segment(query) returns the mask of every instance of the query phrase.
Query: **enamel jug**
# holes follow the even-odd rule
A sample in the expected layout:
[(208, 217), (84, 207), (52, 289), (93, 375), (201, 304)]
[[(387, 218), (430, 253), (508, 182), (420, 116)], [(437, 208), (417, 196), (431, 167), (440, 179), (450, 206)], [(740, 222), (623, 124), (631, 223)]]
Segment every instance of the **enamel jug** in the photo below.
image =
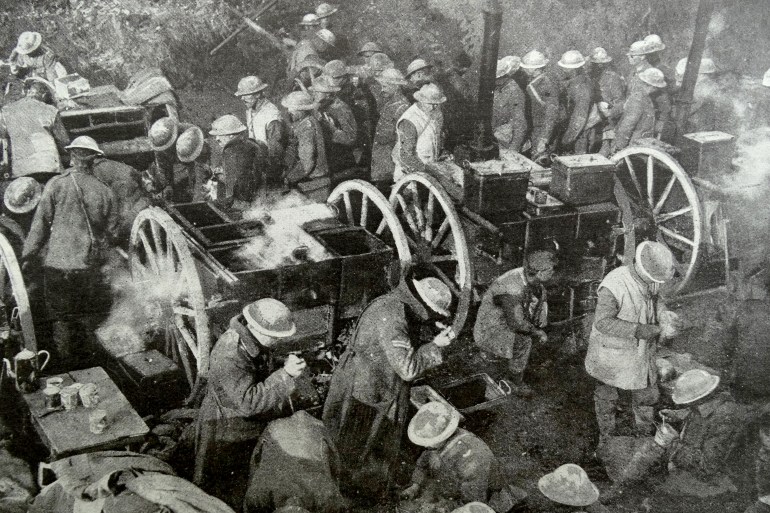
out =
[[(36, 390), (38, 383), (38, 375), (45, 367), (50, 359), (50, 352), (43, 350), (36, 353), (28, 349), (24, 349), (13, 357), (13, 364), (6, 358), (3, 359), (5, 367), (10, 377), (15, 379), (16, 389), (23, 393), (28, 393)], [(45, 360), (40, 365), (39, 356), (45, 354)]]

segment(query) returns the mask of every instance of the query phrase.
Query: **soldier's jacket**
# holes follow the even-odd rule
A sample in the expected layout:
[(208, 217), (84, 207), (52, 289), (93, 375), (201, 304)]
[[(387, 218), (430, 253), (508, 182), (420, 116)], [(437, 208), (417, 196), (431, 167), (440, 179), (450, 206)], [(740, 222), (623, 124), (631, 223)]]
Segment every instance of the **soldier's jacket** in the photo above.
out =
[(538, 142), (543, 141), (547, 144), (552, 140), (554, 132), (559, 116), (559, 87), (556, 81), (546, 72), (531, 80), (526, 89), (527, 93), (529, 121), (532, 131), (531, 138), (533, 147), (537, 147)]
[(626, 148), (631, 141), (640, 138), (653, 136), (655, 127), (655, 108), (651, 98), (642, 87), (633, 87), (624, 105), (623, 114), (616, 129), (615, 146), (615, 151)]
[(332, 175), (350, 168), (355, 167), (356, 163), (353, 151), (358, 141), (358, 126), (353, 111), (350, 106), (336, 96), (331, 103), (325, 106), (319, 107), (317, 118), (323, 131), (323, 136), (326, 146), (326, 154), (329, 170)]
[[(663, 73), (668, 87), (658, 90), (651, 97), (654, 106), (655, 116), (654, 132), (653, 136), (658, 136), (665, 131), (671, 121), (672, 109), (672, 93), (674, 89), (674, 76), (670, 69), (664, 65), (660, 64), (656, 67)], [(629, 95), (642, 81), (638, 78), (638, 74), (645, 70), (653, 67), (649, 62), (644, 61), (635, 70), (629, 81)]]
[(323, 134), (319, 122), (313, 116), (309, 116), (293, 123), (291, 135), (285, 156), (286, 171), (284, 178), (287, 183), (291, 185), (306, 181), (328, 178), (329, 171)]
[(571, 147), (585, 129), (586, 125), (593, 101), (593, 92), (590, 80), (585, 73), (580, 73), (567, 81), (563, 90), (563, 96), (564, 100), (562, 103), (565, 109), (565, 125), (561, 140), (562, 147)]
[(597, 82), (596, 99), (597, 102), (601, 101), (606, 102), (609, 106), (609, 115), (606, 117), (609, 127), (614, 128), (622, 115), (626, 94), (626, 83), (624, 77), (612, 69), (605, 69), (598, 78)]
[(510, 124), (511, 132), (511, 139), (505, 142), (509, 148), (520, 152), (528, 132), (527, 113), (526, 115), (527, 105), (526, 95), (515, 80), (511, 79), (502, 87), (496, 88), (494, 96), (492, 126), (495, 128)]
[(377, 122), (372, 148), (371, 179), (375, 181), (381, 181), (392, 180), (395, 166), (392, 157), (392, 151), (397, 141), (396, 124), (398, 120), (410, 106), (409, 102), (400, 91), (391, 96), (382, 96), (379, 118)]

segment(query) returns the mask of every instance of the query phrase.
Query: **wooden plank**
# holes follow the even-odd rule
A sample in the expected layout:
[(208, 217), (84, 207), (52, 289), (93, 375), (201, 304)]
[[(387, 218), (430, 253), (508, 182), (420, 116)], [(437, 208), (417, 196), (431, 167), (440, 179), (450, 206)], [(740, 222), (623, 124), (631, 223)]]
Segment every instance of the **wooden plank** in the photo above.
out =
[(42, 391), (24, 395), (24, 400), (30, 410), (33, 425), (50, 451), (52, 459), (110, 448), (121, 448), (129, 444), (143, 440), (150, 430), (122, 393), (101, 367), (95, 367), (62, 375), (65, 386), (74, 382), (83, 383), (94, 383), (98, 386), (99, 402), (97, 408), (107, 411), (108, 426), (102, 434), (92, 434), (89, 429), (89, 414), (95, 409), (79, 406), (72, 410), (57, 411), (41, 417), (46, 412)]

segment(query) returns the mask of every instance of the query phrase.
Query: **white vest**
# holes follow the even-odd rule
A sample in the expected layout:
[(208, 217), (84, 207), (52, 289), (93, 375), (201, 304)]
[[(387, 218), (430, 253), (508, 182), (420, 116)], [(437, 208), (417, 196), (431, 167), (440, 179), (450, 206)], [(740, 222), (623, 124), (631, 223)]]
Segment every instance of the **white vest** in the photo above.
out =
[(247, 110), (246, 115), (249, 138), (253, 140), (260, 141), (267, 144), (267, 127), (270, 123), (281, 119), (280, 113), (277, 107), (272, 103), (268, 101), (261, 106), (259, 110), (255, 113), (250, 109)]
[[(407, 109), (399, 119), (396, 125), (397, 129), (403, 120), (407, 120), (413, 124), (416, 128), (418, 135), (416, 147), (416, 153), (419, 159), (424, 163), (434, 162), (438, 159), (440, 152), (440, 138), (443, 122), (443, 116), (440, 115), (433, 117), (424, 111), (415, 103)], [(397, 131), (398, 138), (392, 154), (394, 162), (396, 165), (396, 181), (403, 174), (400, 156), (401, 142), (401, 134)]]

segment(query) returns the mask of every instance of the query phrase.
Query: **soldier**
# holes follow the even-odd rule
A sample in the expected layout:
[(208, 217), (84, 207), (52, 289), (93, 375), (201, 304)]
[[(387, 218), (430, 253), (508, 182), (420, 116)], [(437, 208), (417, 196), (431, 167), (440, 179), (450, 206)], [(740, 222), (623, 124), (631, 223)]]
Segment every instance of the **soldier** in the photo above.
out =
[(374, 54), (379, 53), (383, 53), (383, 51), (377, 43), (373, 42), (367, 42), (362, 46), (357, 55), (363, 59), (363, 65), (368, 66), (371, 58)]
[(384, 71), (376, 80), (381, 86), (381, 92), (379, 110), (379, 118), (377, 122), (373, 143), (371, 173), (371, 181), (387, 196), (394, 181), (394, 174), (393, 149), (397, 141), (396, 123), (411, 105), (401, 88), (408, 84), (401, 72), (393, 68)]
[(261, 170), (267, 166), (268, 158), (268, 150), (266, 144), (247, 138), (247, 127), (233, 115), (224, 115), (212, 122), (212, 128), (209, 132), (215, 139), (222, 151), (222, 161), (221, 168), (214, 170), (216, 187), (209, 189), (207, 199), (216, 203), (225, 209), (246, 210), (256, 198), (261, 186)]
[[(641, 41), (637, 41), (632, 44), (627, 55), (632, 68), (632, 77), (628, 80), (629, 86), (629, 96), (636, 86), (640, 84), (639, 75), (644, 70), (656, 67), (652, 62), (660, 62), (660, 53), (665, 47), (658, 36), (652, 35)], [(663, 88), (673, 87), (673, 73), (666, 79), (666, 72), (662, 70), (664, 77), (665, 86), (655, 93), (652, 98), (655, 108), (655, 124), (653, 137), (664, 138), (664, 129), (671, 129), (668, 125), (672, 109), (669, 91)]]
[(306, 14), (300, 23), (302, 29), (300, 41), (296, 45), (289, 58), (287, 64), (287, 77), (293, 77), (298, 73), (300, 64), (310, 55), (317, 55), (317, 51), (313, 42), (320, 27), (320, 22), (315, 14)]
[(522, 59), (521, 67), (529, 77), (529, 82), (526, 89), (529, 101), (529, 106), (528, 110), (531, 133), (530, 139), (532, 148), (531, 153), (533, 160), (538, 160), (546, 156), (553, 141), (554, 133), (559, 114), (559, 90), (557, 84), (548, 72), (544, 69), (549, 61), (541, 52), (534, 50), (526, 54)]
[(442, 152), (443, 146), (443, 125), (442, 104), (446, 102), (446, 98), (438, 86), (431, 83), (423, 86), (414, 95), (416, 102), (406, 110), (396, 123), (397, 141), (393, 151), (393, 159), (395, 163), (394, 181), (398, 181), (405, 175), (410, 173), (424, 170), (427, 163), (434, 162), (438, 160)]
[[(714, 131), (723, 126), (729, 107), (723, 104), (721, 97), (723, 93), (720, 87), (711, 76), (717, 71), (713, 60), (709, 58), (702, 58), (699, 69), (699, 73), (693, 95), (693, 101), (689, 108), (688, 115), (684, 129), (684, 133), (703, 131)], [(677, 87), (680, 87), (686, 69), (688, 58), (682, 58), (675, 67)]]
[(378, 113), (382, 107), (382, 97), (381, 84), (377, 79), (385, 70), (394, 68), (394, 63), (385, 53), (376, 53), (370, 58), (368, 67), (363, 72), (360, 79), (367, 84), (372, 95), (375, 100)]
[(419, 58), (412, 61), (408, 66), (405, 75), (406, 78), (410, 83), (407, 89), (407, 95), (413, 102), (414, 94), (424, 85), (435, 82), (433, 74), (434, 66), (423, 59)]
[(256, 76), (247, 76), (240, 80), (235, 95), (244, 102), (246, 109), (246, 122), (248, 137), (266, 145), (268, 149), (269, 166), (262, 170), (262, 181), (265, 187), (274, 187), (281, 184), (281, 169), (283, 161), (287, 136), (283, 118), (281, 113), (278, 109), (266, 96), (268, 85)]
[(291, 395), (297, 386), (295, 380), (306, 367), (305, 361), (293, 354), (288, 355), (282, 367), (277, 366), (272, 353), (282, 340), (295, 334), (296, 326), (291, 311), (281, 302), (268, 297), (246, 305), (241, 313), (231, 319), (228, 329), (219, 338), (211, 351), (207, 390), (199, 411), (196, 426), (196, 437), (194, 483), (216, 496), (223, 497), (231, 506), (240, 508), (242, 497), (232, 497), (233, 482), (245, 483), (248, 473), (249, 456), (268, 421), (291, 415)]
[(313, 116), (313, 112), (318, 106), (309, 93), (298, 91), (289, 94), (283, 98), (281, 103), (288, 111), (292, 124), (291, 136), (286, 155), (284, 182), (289, 186), (298, 188), (301, 192), (316, 201), (323, 202), (327, 199), (331, 191), (331, 183), (326, 156), (326, 146), (321, 126), (318, 120)]
[(95, 326), (93, 316), (100, 313), (109, 302), (102, 279), (101, 268), (107, 257), (106, 250), (117, 240), (118, 220), (113, 193), (110, 188), (93, 176), (94, 158), (104, 154), (95, 141), (87, 136), (80, 136), (65, 148), (71, 152), (71, 168), (50, 180), (46, 185), (24, 246), (21, 259), (25, 269), (33, 264), (32, 259), (42, 259), (46, 305), (53, 324), (53, 340), (57, 363), (62, 372), (89, 366), (93, 354), (89, 340)]
[(322, 74), (325, 65), (325, 61), (315, 54), (312, 54), (307, 56), (303, 62), (299, 66), (299, 70), (293, 81), (292, 88), (293, 91), (302, 91), (307, 92), (313, 81)]
[(93, 162), (93, 175), (112, 190), (115, 202), (116, 215), (118, 216), (118, 240), (128, 240), (134, 220), (140, 211), (151, 205), (150, 200), (143, 189), (142, 184), (141, 174), (137, 169), (122, 162), (109, 159), (101, 155), (97, 155)]
[[(451, 328), (446, 326), (439, 320), (448, 318), (452, 292), (440, 279), (431, 277), (418, 280), (405, 275), (396, 289), (372, 301), (361, 315), (350, 342), (333, 374), (328, 395), (324, 405), (323, 420), (337, 444), (340, 453), (344, 475), (343, 482), (373, 496), (387, 490), (399, 462), (401, 442), (405, 434), (409, 407), (410, 383), (443, 362), (442, 352), (456, 338)], [(440, 330), (429, 343), (422, 343), (420, 331), (435, 327)]]
[(562, 68), (566, 82), (562, 90), (564, 99), (562, 103), (565, 110), (565, 118), (559, 146), (561, 153), (568, 153), (583, 154), (588, 153), (589, 133), (587, 125), (593, 102), (593, 92), (590, 80), (584, 72), (586, 60), (580, 52), (575, 50), (566, 51), (557, 64)]
[(39, 78), (44, 79), (53, 84), (56, 79), (67, 75), (67, 71), (53, 51), (42, 44), (42, 35), (37, 32), (24, 32), (19, 36), (17, 44), (8, 59), (11, 73), (21, 79), (28, 78)]
[(520, 152), (528, 132), (526, 113), (526, 95), (514, 78), (515, 73), (520, 69), (521, 59), (515, 56), (506, 56), (499, 60), (497, 64), (492, 123), (495, 135), (500, 147)]
[(145, 190), (156, 198), (162, 198), (171, 202), (176, 195), (174, 169), (176, 162), (173, 147), (176, 142), (180, 128), (178, 121), (174, 118), (167, 116), (156, 120), (149, 129), (148, 136), (153, 153), (154, 160), (150, 167), (143, 172), (142, 179)]
[(654, 68), (648, 68), (641, 72), (636, 79), (638, 83), (632, 87), (629, 95), (624, 104), (623, 113), (617, 126), (613, 152), (624, 149), (633, 141), (642, 138), (653, 137), (655, 128), (655, 108), (651, 96), (657, 91), (665, 86), (665, 79), (661, 71)]
[(666, 141), (670, 141), (674, 128), (672, 114), (674, 94), (677, 92), (674, 70), (662, 62), (662, 52), (667, 48), (658, 35), (654, 34), (650, 34), (644, 38), (645, 43), (649, 46), (650, 52), (645, 55), (645, 59), (651, 67), (659, 69), (664, 75), (666, 82), (666, 88), (653, 97), (656, 107), (658, 122), (658, 127), (656, 127), (656, 132), (660, 138)]
[(310, 88), (315, 101), (318, 105), (317, 110), (318, 120), (323, 131), (330, 176), (333, 182), (350, 170), (356, 167), (356, 161), (354, 153), (358, 139), (358, 128), (354, 114), (351, 108), (337, 96), (342, 87), (335, 85), (329, 77), (321, 75)]
[(630, 390), (637, 433), (647, 435), (652, 425), (653, 406), (658, 400), (656, 357), (657, 341), (662, 332), (659, 322), (665, 306), (658, 296), (659, 287), (672, 279), (675, 271), (673, 255), (666, 246), (657, 242), (645, 241), (637, 246), (633, 264), (616, 268), (605, 276), (598, 289), (598, 301), (585, 360), (585, 367), (588, 373), (598, 381), (594, 394), (595, 409), (600, 435), (600, 446), (614, 435), (616, 424), (616, 409), (620, 390)]
[(547, 323), (548, 311), (545, 284), (553, 278), (555, 263), (553, 253), (548, 251), (534, 251), (526, 257), (524, 266), (507, 272), (496, 279), (486, 292), (482, 300), (474, 327), (474, 341), (485, 353), (489, 359), (503, 359), (507, 365), (505, 371), (513, 384), (512, 389), (515, 394), (524, 397), (532, 397), (533, 390), (523, 382), (523, 376), (528, 362), (534, 339), (543, 344), (549, 339), (543, 328)]
[(0, 134), (4, 148), (4, 160), (8, 160), (6, 154), (10, 152), (10, 170), (9, 177), (13, 178), (41, 173), (61, 173), (60, 153), (69, 142), (69, 136), (60, 119), (59, 111), (55, 107), (43, 102), (50, 91), (46, 85), (35, 79), (29, 79), (24, 82), (25, 93), (24, 97), (3, 107), (0, 111)]
[(192, 126), (183, 132), (176, 141), (176, 149), (177, 159), (187, 175), (187, 191), (183, 196), (179, 197), (179, 201), (186, 202), (194, 202), (205, 201), (205, 194), (204, 186), (212, 176), (212, 172), (208, 162), (210, 155), (210, 148), (201, 129), (196, 126)]
[(596, 47), (589, 59), (591, 66), (591, 74), (594, 85), (594, 96), (598, 112), (600, 116), (600, 121), (594, 128), (595, 134), (592, 138), (597, 141), (601, 141), (599, 153), (609, 157), (615, 137), (615, 131), (623, 111), (626, 85), (623, 78), (611, 65), (612, 59), (604, 48)]
[[(338, 12), (339, 6), (335, 4), (321, 3), (316, 9), (316, 14), (321, 24), (321, 29), (333, 30), (333, 26), (332, 19), (334, 14)], [(329, 51), (335, 54), (330, 57), (332, 58), (340, 58), (345, 57), (351, 54), (350, 45), (348, 39), (344, 34), (340, 34), (337, 38), (335, 43)]]
[(310, 55), (316, 55), (322, 58), (329, 55), (331, 49), (335, 47), (337, 39), (331, 31), (322, 28), (317, 31), (314, 36), (305, 43), (301, 41), (292, 53), (289, 59), (287, 72), (287, 76), (291, 77), (296, 75), (299, 71), (299, 65)]

